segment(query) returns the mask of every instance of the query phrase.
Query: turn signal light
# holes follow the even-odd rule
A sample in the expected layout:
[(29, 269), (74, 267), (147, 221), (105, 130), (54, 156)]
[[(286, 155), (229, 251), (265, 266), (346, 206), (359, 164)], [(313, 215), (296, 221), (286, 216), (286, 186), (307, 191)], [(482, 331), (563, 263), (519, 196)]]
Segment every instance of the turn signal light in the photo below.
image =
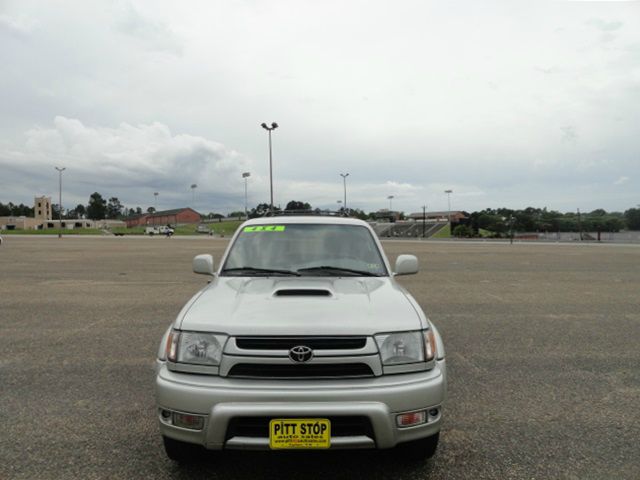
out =
[(414, 412), (401, 414), (397, 416), (397, 425), (400, 427), (408, 427), (425, 423), (426, 421), (426, 413), (423, 409), (423, 411)]
[(204, 426), (204, 417), (197, 415), (184, 414), (176, 412), (173, 412), (173, 425), (178, 427), (190, 429), (195, 430), (201, 430)]

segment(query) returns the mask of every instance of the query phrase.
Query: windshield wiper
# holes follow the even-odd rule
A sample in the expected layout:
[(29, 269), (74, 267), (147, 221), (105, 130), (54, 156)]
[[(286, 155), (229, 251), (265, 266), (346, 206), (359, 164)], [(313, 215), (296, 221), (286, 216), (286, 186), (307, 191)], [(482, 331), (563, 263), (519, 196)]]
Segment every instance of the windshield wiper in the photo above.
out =
[(344, 274), (342, 273), (350, 274), (354, 276), (381, 276), (378, 274), (367, 271), (346, 268), (333, 266), (324, 265), (326, 266), (307, 267), (307, 268), (298, 269), (298, 272), (316, 272), (314, 271), (323, 272), (333, 273)]
[(274, 269), (261, 268), (246, 266), (244, 267), (229, 268), (222, 270), (221, 274), (222, 273), (232, 272), (241, 273), (255, 273), (269, 275), (269, 274), (286, 275), (297, 276), (301, 276), (301, 274), (295, 271), (288, 270)]

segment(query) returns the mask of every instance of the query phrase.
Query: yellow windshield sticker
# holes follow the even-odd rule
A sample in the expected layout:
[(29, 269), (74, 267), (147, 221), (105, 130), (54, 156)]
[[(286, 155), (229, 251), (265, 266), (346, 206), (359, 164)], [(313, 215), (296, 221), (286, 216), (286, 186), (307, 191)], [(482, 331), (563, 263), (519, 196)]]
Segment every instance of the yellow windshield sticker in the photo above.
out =
[(261, 231), (270, 232), (280, 232), (285, 231), (285, 225), (265, 225), (263, 226), (248, 226), (243, 229), (244, 232), (263, 232)]

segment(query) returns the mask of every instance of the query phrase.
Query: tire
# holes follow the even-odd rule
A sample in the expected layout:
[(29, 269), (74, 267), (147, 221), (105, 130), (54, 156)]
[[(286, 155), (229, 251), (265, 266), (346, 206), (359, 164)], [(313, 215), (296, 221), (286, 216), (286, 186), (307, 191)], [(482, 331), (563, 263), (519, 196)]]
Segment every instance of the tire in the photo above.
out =
[(435, 455), (439, 440), (439, 432), (431, 436), (422, 439), (416, 440), (399, 445), (399, 447), (406, 458), (417, 461), (429, 459)]
[(203, 456), (203, 449), (201, 446), (176, 440), (163, 436), (164, 447), (166, 455), (172, 460), (179, 463), (190, 463), (196, 461)]

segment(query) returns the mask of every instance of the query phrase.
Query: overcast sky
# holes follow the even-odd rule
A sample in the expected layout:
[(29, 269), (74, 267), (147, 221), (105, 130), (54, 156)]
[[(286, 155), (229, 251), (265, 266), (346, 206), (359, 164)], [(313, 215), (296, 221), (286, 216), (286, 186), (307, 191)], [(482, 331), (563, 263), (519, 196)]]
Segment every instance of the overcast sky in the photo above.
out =
[[(159, 192), (158, 209), (191, 205), (203, 213), (244, 209), (243, 171), (251, 172), (248, 185), (250, 207), (269, 198), (267, 134), (259, 124), (275, 121), (281, 125), (273, 134), (275, 203), (283, 205), (293, 199), (332, 209), (343, 194), (341, 174), (347, 172), (347, 205), (370, 211), (389, 207), (387, 196), (394, 195), (393, 210), (447, 210), (446, 189), (452, 189), (451, 208), (471, 211), (487, 207), (546, 207), (563, 211), (601, 208), (621, 211), (640, 204), (640, 2), (600, 1), (537, 2), (417, 1), (142, 1), (0, 1), (0, 202), (32, 203), (35, 194), (57, 195), (58, 179), (54, 166), (64, 167), (64, 206), (86, 203), (91, 192), (118, 197), (127, 207), (154, 205), (153, 192)], [(190, 185), (198, 185), (193, 203)]]

